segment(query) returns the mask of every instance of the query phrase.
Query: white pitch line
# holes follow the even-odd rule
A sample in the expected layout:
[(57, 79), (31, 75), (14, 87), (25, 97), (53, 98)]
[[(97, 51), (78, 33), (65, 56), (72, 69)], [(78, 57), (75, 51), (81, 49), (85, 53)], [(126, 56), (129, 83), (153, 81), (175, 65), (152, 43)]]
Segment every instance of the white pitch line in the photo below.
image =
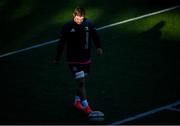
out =
[(180, 101), (177, 101), (177, 102), (164, 106), (163, 106), (159, 108), (154, 109), (140, 114), (127, 118), (119, 121), (117, 121), (111, 124), (110, 126), (115, 125), (121, 125), (127, 123), (131, 121), (133, 121), (140, 118), (150, 115), (151, 115), (158, 112), (168, 109), (169, 109), (178, 105), (180, 105)]
[(171, 107), (173, 108), (168, 108), (168, 110), (180, 112), (180, 109), (175, 108)]
[(59, 40), (60, 39), (55, 39), (57, 40), (54, 40), (42, 43), (43, 44), (39, 44), (29, 47), (15, 51), (14, 51), (7, 53), (6, 53), (2, 55), (0, 55), (0, 58), (7, 57), (8, 56), (22, 52), (36, 48), (47, 45), (58, 42)]
[[(151, 13), (140, 16), (133, 18), (118, 22), (107, 25), (97, 28), (97, 30), (101, 30), (115, 26), (122, 24), (123, 24), (134, 21), (148, 17), (162, 13), (176, 9), (180, 7), (180, 5), (176, 6), (165, 9)], [(39, 44), (26, 48), (14, 51), (0, 55), (0, 58), (6, 57), (8, 56), (22, 52), (36, 48), (46, 45), (52, 44), (53, 43), (57, 43), (55, 42), (59, 41), (59, 39), (56, 39), (51, 41), (45, 42), (44, 42), (41, 44)]]
[(133, 21), (134, 21), (148, 17), (162, 13), (176, 9), (180, 7), (180, 5), (177, 6), (176, 6), (169, 8), (165, 9), (155, 12), (147, 14), (133, 18), (122, 21), (108, 25), (98, 28), (98, 30), (100, 30), (111, 27), (122, 24), (127, 23)]

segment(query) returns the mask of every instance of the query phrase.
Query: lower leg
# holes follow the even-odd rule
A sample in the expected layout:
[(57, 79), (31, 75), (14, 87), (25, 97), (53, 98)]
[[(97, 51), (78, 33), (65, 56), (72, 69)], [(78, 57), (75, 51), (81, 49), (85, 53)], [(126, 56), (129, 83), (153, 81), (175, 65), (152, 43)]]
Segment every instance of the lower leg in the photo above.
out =
[[(89, 105), (87, 99), (87, 97), (85, 85), (85, 78), (80, 78), (82, 79), (78, 79), (77, 82), (76, 97), (77, 98), (81, 100), (82, 105), (82, 109), (85, 114), (88, 114), (92, 112), (93, 111)], [(76, 100), (75, 101), (76, 103)]]
[(76, 91), (76, 95), (79, 96), (82, 101), (86, 99), (87, 99), (87, 97), (85, 85), (85, 78), (81, 78), (81, 79), (76, 80), (77, 84)]

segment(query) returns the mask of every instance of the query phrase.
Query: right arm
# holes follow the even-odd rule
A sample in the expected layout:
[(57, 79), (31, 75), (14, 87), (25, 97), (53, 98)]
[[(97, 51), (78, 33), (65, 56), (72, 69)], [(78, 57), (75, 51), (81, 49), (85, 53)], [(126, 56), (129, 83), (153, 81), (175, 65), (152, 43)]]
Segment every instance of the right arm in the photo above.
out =
[(62, 52), (63, 53), (66, 40), (66, 36), (65, 38), (66, 34), (65, 36), (65, 30), (63, 26), (61, 33), (60, 34), (60, 40), (58, 41), (56, 54), (53, 62), (56, 64), (58, 64), (61, 56), (62, 56)]

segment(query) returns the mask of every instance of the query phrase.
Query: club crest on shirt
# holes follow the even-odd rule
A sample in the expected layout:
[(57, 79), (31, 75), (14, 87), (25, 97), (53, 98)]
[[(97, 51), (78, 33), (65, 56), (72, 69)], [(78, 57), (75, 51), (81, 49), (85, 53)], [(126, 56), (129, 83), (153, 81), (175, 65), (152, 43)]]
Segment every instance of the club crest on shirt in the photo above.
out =
[(70, 32), (75, 32), (75, 29), (73, 27)]

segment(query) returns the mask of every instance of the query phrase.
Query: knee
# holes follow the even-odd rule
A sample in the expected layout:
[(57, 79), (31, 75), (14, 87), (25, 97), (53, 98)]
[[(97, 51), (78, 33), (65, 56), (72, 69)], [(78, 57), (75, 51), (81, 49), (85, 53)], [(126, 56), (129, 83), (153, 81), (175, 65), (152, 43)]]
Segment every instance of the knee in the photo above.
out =
[(76, 72), (75, 75), (75, 79), (79, 80), (85, 77), (85, 75), (84, 71), (79, 71), (81, 72)]

